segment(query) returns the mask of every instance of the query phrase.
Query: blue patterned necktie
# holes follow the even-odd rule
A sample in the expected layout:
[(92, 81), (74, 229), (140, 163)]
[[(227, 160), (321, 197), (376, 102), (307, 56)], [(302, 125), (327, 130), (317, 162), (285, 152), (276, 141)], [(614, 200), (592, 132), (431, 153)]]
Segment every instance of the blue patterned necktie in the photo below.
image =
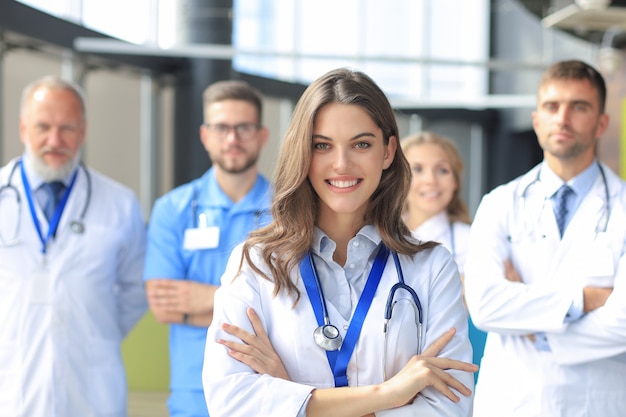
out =
[(48, 199), (44, 207), (44, 213), (49, 222), (54, 215), (56, 209), (65, 189), (65, 185), (59, 181), (52, 181), (54, 182), (44, 183), (42, 186), (48, 194)]
[(557, 191), (555, 195), (553, 206), (555, 216), (557, 224), (559, 229), (560, 235), (562, 238), (565, 228), (565, 221), (568, 213), (567, 206), (567, 199), (573, 192), (572, 188), (565, 184), (564, 183)]

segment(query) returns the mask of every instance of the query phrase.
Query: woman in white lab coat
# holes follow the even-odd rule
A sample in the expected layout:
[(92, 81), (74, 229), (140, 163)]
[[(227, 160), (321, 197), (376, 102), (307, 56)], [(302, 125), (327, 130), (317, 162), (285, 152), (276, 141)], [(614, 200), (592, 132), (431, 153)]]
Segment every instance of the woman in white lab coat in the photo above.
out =
[(469, 242), (470, 218), (467, 207), (461, 197), (463, 162), (454, 142), (444, 137), (431, 132), (421, 132), (404, 138), (401, 142), (401, 146), (411, 168), (412, 174), (411, 186), (407, 199), (406, 210), (403, 217), (405, 222), (415, 237), (421, 240), (439, 242), (453, 254), (462, 277)]
[[(467, 324), (457, 267), (448, 251), (432, 243), (418, 244), (400, 219), (410, 180), (410, 169), (397, 143), (397, 129), (394, 114), (381, 89), (363, 73), (341, 69), (329, 72), (309, 86), (298, 103), (280, 152), (275, 179), (274, 220), (270, 225), (251, 234), (247, 242), (234, 251), (215, 298), (214, 321), (208, 331), (203, 376), (205, 394), (210, 416), (327, 416), (402, 415), (467, 416), (471, 414), (474, 365), (465, 362), (471, 361), (471, 349), (467, 337)], [(264, 331), (256, 334), (266, 337), (284, 366), (283, 378), (255, 372), (261, 367), (249, 366), (258, 353), (246, 351), (228, 331), (235, 327), (255, 334), (248, 315), (253, 308)], [(396, 291), (389, 325), (384, 327), (388, 294), (399, 281), (400, 271), (416, 296), (404, 289)], [(422, 311), (421, 321), (415, 301), (417, 297)], [(401, 266), (396, 268), (395, 253)]]
[[(401, 146), (411, 168), (412, 180), (404, 215), (404, 221), (417, 239), (424, 241), (434, 241), (440, 243), (451, 252), (458, 266), (461, 278), (463, 280), (466, 255), (469, 248), (470, 218), (467, 207), (461, 196), (461, 192), (464, 164), (455, 143), (447, 138), (432, 132), (424, 131), (402, 139)], [(480, 364), (487, 334), (477, 329), (470, 320), (469, 325), (469, 335), (473, 350), (473, 363)]]

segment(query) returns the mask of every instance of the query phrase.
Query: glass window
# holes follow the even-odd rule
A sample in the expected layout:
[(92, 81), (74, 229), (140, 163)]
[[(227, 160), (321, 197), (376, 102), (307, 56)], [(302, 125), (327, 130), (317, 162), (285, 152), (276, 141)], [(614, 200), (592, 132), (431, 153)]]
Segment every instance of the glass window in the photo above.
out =
[(19, 0), (20, 2), (58, 17), (81, 24), (90, 29), (130, 42), (141, 44), (149, 42), (152, 32), (151, 28), (156, 25), (156, 0), (150, 0), (62, 0)]
[(395, 0), (384, 2), (377, 0), (267, 0), (263, 2), (248, 0), (234, 0), (235, 15), (233, 41), (235, 48), (241, 52), (234, 60), (235, 68), (240, 71), (307, 84), (328, 70), (340, 66), (349, 66), (365, 71), (377, 81), (390, 97), (418, 99), (472, 98), (487, 95), (488, 86), (489, 0)]
[[(428, 101), (449, 99), (468, 100), (488, 94), (489, 22), (489, 0), (325, 0), (233, 0), (233, 45), (239, 52), (233, 61), (235, 68), (240, 71), (293, 82), (308, 83), (333, 67), (348, 66), (363, 70), (373, 77), (391, 98)], [(176, 30), (176, 0), (22, 0), (22, 2), (55, 15), (79, 22), (90, 28), (130, 42), (141, 44), (158, 44), (165, 48), (173, 46)]]
[(47, 13), (71, 21), (80, 22), (80, 1), (72, 0), (16, 0), (19, 2)]
[(156, 14), (153, 11), (153, 6), (154, 0), (108, 0), (104, 1), (100, 0), (83, 0), (83, 6), (82, 17), (83, 25), (89, 28), (132, 43), (141, 44), (148, 42), (151, 31), (150, 29), (152, 24), (156, 24), (155, 19)]

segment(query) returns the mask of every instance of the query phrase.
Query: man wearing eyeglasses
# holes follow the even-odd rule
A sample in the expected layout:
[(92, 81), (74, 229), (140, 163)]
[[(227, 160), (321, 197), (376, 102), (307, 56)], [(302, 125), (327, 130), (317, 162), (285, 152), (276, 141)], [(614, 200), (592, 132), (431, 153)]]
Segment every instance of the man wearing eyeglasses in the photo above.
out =
[(261, 151), (268, 139), (268, 128), (261, 126), (262, 108), (262, 95), (243, 81), (220, 81), (209, 86), (203, 93), (204, 122), (200, 129), (200, 137), (213, 165), (202, 177), (174, 189), (157, 200), (153, 208), (148, 230), (148, 243), (144, 275), (150, 308), (159, 322), (170, 324), (170, 395), (168, 406), (171, 417), (192, 417), (208, 415), (202, 388), (201, 376), (207, 327), (211, 323), (213, 311), (213, 297), (225, 268), (231, 249), (247, 237), (249, 231), (269, 223), (270, 187), (268, 180), (258, 172), (257, 161)]

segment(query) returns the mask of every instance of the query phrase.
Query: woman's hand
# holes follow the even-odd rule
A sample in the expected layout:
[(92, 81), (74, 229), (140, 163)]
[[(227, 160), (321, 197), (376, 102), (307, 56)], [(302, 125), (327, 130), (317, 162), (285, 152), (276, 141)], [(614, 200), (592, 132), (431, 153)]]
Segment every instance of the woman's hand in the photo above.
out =
[(453, 338), (456, 332), (454, 328), (448, 331), (427, 348), (422, 354), (412, 357), (399, 373), (381, 385), (381, 389), (385, 390), (390, 402), (390, 408), (400, 407), (414, 400), (417, 394), (427, 387), (434, 387), (452, 401), (457, 402), (461, 399), (450, 389), (453, 388), (465, 396), (471, 395), (471, 390), (445, 371), (451, 369), (473, 372), (478, 371), (478, 366), (473, 364), (447, 358), (436, 357), (441, 351)]
[(275, 351), (259, 318), (253, 308), (248, 308), (246, 312), (255, 333), (255, 335), (237, 326), (231, 325), (226, 323), (222, 324), (222, 329), (227, 333), (240, 339), (243, 343), (228, 341), (220, 339), (217, 342), (229, 348), (229, 355), (235, 359), (249, 366), (259, 374), (267, 374), (272, 376), (289, 380), (287, 372), (280, 358)]

